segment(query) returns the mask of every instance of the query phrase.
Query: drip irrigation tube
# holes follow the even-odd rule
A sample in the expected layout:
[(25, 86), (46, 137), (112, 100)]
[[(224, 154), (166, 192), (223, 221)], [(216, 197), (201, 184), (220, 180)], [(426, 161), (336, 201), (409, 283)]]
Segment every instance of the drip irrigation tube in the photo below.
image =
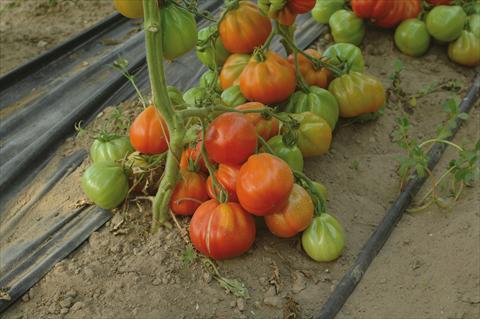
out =
[[(412, 200), (427, 179), (427, 177), (420, 177), (416, 176), (408, 182), (405, 188), (400, 194), (379, 225), (362, 248), (355, 262), (343, 277), (325, 303), (318, 314), (314, 317), (317, 319), (333, 319), (341, 309), (360, 281), (375, 257), (388, 239), (395, 226), (411, 203)], [(478, 99), (480, 90), (480, 74), (477, 74), (467, 94), (462, 101), (460, 107), (460, 112), (469, 113), (475, 103)], [(436, 143), (431, 149), (428, 154), (429, 160), (428, 167), (431, 171), (440, 160), (447, 146), (442, 143)], [(458, 117), (456, 120), (457, 126), (451, 130), (451, 135), (447, 140), (452, 140), (459, 129), (461, 125), (462, 120)]]

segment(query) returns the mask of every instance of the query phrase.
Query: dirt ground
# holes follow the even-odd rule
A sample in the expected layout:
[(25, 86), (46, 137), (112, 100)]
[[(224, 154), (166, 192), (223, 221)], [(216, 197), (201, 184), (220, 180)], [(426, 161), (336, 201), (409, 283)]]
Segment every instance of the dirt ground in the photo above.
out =
[[(189, 263), (185, 258), (186, 245), (176, 228), (162, 230), (154, 236), (148, 235), (149, 203), (131, 201), (128, 211), (123, 214), (117, 213), (107, 225), (92, 235), (89, 240), (67, 258), (59, 263), (19, 301), (6, 311), (3, 318), (227, 318), (312, 318), (354, 260), (363, 245), (398, 195), (399, 190), (398, 163), (393, 159), (403, 151), (391, 142), (390, 135), (395, 126), (395, 120), (406, 110), (391, 101), (380, 118), (372, 122), (351, 124), (343, 120), (336, 131), (332, 148), (328, 155), (306, 161), (305, 173), (327, 185), (329, 192), (329, 210), (345, 227), (347, 234), (346, 250), (341, 258), (332, 263), (317, 263), (309, 259), (300, 247), (299, 237), (282, 241), (270, 234), (260, 222), (256, 241), (252, 249), (242, 257), (216, 263), (223, 276), (240, 280), (248, 288), (249, 298), (239, 298), (227, 293), (198, 260)], [(344, 308), (337, 318), (393, 319), (442, 318), (477, 318), (480, 313), (480, 234), (479, 189), (466, 190), (450, 212), (432, 208), (417, 214), (409, 214), (404, 217)], [(394, 47), (391, 33), (370, 30), (363, 46), (368, 72), (378, 77), (388, 88), (395, 59), (400, 59), (406, 67), (401, 76), (403, 89), (411, 95), (434, 81), (458, 80), (462, 87), (460, 95), (464, 95), (474, 76), (474, 71), (459, 67), (448, 61), (444, 47), (434, 46), (425, 57), (413, 59), (400, 54)], [(422, 140), (433, 136), (437, 124), (447, 118), (440, 104), (453, 93), (442, 90), (419, 99), (416, 108), (407, 109), (412, 127), (412, 134)], [(49, 194), (38, 214), (55, 204), (65, 207), (83, 198), (78, 180), (89, 163), (85, 163)], [(477, 105), (455, 142), (476, 141), (480, 134), (480, 110)], [(83, 137), (69, 140), (61, 149), (60, 154), (67, 154), (76, 149), (88, 147), (88, 140)], [(448, 162), (450, 152), (440, 163), (436, 172), (443, 170)], [(139, 110), (128, 104), (121, 107), (124, 112), (133, 113)], [(111, 107), (94, 125), (98, 125), (113, 111)], [(182, 219), (181, 226), (186, 227), (189, 219)]]

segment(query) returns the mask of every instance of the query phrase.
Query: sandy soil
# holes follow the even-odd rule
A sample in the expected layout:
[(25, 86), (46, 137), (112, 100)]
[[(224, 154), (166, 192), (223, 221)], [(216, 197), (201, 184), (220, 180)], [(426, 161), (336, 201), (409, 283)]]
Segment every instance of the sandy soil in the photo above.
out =
[[(340, 259), (331, 263), (315, 263), (302, 252), (298, 238), (283, 240), (275, 238), (259, 223), (258, 235), (253, 248), (245, 256), (217, 263), (223, 276), (240, 280), (248, 289), (250, 298), (240, 298), (227, 293), (197, 259), (190, 263), (184, 259), (186, 247), (177, 229), (163, 229), (153, 237), (148, 234), (149, 203), (132, 201), (124, 214), (117, 213), (107, 225), (91, 236), (89, 241), (60, 263), (4, 314), (6, 318), (301, 318), (311, 318), (319, 309), (339, 280), (354, 260), (360, 249), (398, 194), (399, 184), (394, 157), (403, 152), (389, 140), (397, 118), (405, 110), (391, 102), (377, 121), (361, 124), (341, 123), (335, 134), (332, 150), (325, 156), (307, 161), (305, 171), (311, 177), (319, 180), (329, 188), (329, 211), (342, 222), (348, 234), (346, 250)], [(401, 222), (338, 318), (475, 318), (479, 312), (480, 256), (478, 245), (480, 219), (478, 189), (468, 189), (452, 212), (447, 213), (433, 208), (417, 215), (407, 215)], [(370, 30), (363, 49), (369, 72), (380, 78), (386, 86), (390, 85), (389, 77), (396, 59), (401, 59), (406, 66), (402, 74), (402, 88), (409, 93), (415, 93), (422, 87), (436, 81), (455, 79), (462, 84), (462, 96), (473, 78), (474, 72), (454, 65), (448, 61), (443, 47), (435, 47), (423, 58), (413, 60), (395, 51), (390, 33)], [(408, 110), (413, 134), (422, 139), (432, 136), (436, 125), (447, 118), (440, 105), (452, 92), (441, 91), (419, 99), (417, 107)], [(88, 163), (84, 164), (53, 190), (45, 202), (58, 203), (66, 189), (70, 203), (83, 198), (78, 181)], [(478, 106), (457, 140), (478, 140), (480, 114)], [(62, 149), (64, 154), (88, 145), (86, 138), (70, 139)], [(186, 227), (189, 218), (181, 220), (182, 227)], [(127, 113), (133, 109), (126, 105)]]

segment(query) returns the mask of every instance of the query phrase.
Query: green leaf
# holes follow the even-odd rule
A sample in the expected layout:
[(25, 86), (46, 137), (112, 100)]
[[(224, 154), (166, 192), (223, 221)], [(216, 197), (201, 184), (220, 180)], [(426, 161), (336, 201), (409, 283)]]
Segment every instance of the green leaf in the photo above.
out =
[(467, 113), (461, 113), (457, 115), (457, 117), (463, 120), (467, 120), (469, 116)]

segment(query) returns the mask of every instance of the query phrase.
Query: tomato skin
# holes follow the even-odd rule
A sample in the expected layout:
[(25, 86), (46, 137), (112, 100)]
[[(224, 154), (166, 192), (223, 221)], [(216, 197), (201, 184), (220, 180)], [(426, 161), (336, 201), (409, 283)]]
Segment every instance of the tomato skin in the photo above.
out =
[(352, 44), (348, 43), (336, 43), (327, 48), (327, 49), (324, 53), (324, 55), (328, 60), (331, 64), (339, 65), (343, 62), (345, 62), (348, 68), (348, 72), (354, 71), (359, 72), (364, 72), (365, 66), (364, 59), (361, 50), (356, 46)]
[(216, 200), (212, 199), (202, 204), (195, 212), (190, 223), (189, 232), (192, 243), (196, 249), (205, 255), (214, 259), (219, 260), (235, 257), (240, 255), (248, 251), (255, 240), (256, 232), (255, 222), (252, 216), (245, 211), (238, 203), (229, 202), (221, 204)]
[(95, 139), (90, 148), (90, 157), (94, 163), (102, 161), (107, 161), (114, 162), (122, 159), (134, 151), (130, 143), (129, 137), (124, 136), (120, 136), (107, 140), (103, 141), (100, 139)]
[(219, 29), (220, 37), (226, 50), (232, 53), (249, 53), (253, 52), (255, 48), (262, 45), (268, 37), (272, 29), (271, 21), (266, 16), (262, 15), (257, 5), (248, 1), (240, 1), (238, 8), (230, 10), (223, 18), (219, 25)]
[(298, 233), (306, 229), (312, 221), (314, 209), (313, 203), (307, 191), (297, 184), (294, 184), (286, 205), (281, 209), (278, 212), (265, 216), (265, 222), (269, 230), (275, 235), (282, 238), (287, 238), (295, 236)]
[(242, 94), (239, 85), (234, 85), (223, 91), (221, 95), (221, 98), (225, 105), (231, 107), (235, 107), (239, 105), (243, 104), (247, 102), (247, 100)]
[(284, 145), (283, 139), (281, 135), (278, 135), (271, 138), (267, 143), (274, 152), (274, 154), (283, 160), (289, 165), (292, 170), (303, 171), (304, 165), (303, 155), (300, 150), (296, 145), (290, 146)]
[[(238, 198), (236, 192), (236, 183), (237, 179), (240, 169), (240, 165), (230, 165), (220, 164), (217, 171), (216, 170), (215, 175), (217, 182), (221, 184), (228, 193), (229, 198), (228, 199), (229, 202), (238, 202)], [(215, 199), (216, 197), (216, 193), (213, 188), (212, 179), (210, 175), (207, 180), (207, 191), (210, 198)]]
[[(244, 113), (245, 116), (252, 124), (256, 129), (257, 134), (261, 136), (266, 142), (272, 137), (278, 134), (280, 125), (279, 120), (273, 117), (269, 119), (265, 119), (261, 113)], [(264, 109), (267, 107), (263, 104), (258, 102), (249, 102), (238, 106), (234, 109), (241, 110), (253, 110)]]
[(128, 184), (128, 179), (124, 171), (122, 166), (112, 162), (104, 161), (100, 161), (90, 166), (85, 172), (82, 177), (81, 184), (82, 189), (89, 199), (95, 203), (99, 207), (105, 209), (113, 209), (122, 203), (126, 197), (129, 189)]
[(265, 153), (259, 153), (251, 156), (245, 164), (243, 164), (237, 177), (236, 190), (239, 201), (243, 208), (252, 214), (259, 216), (264, 216), (275, 212), (281, 209), (286, 203), (293, 186), (293, 174), (288, 164), (278, 157)]
[(320, 262), (326, 262), (335, 260), (342, 254), (345, 244), (345, 231), (339, 222), (332, 216), (326, 213), (324, 213), (319, 216), (314, 218), (312, 222), (302, 235), (302, 245), (306, 253), (314, 260)]
[(287, 6), (293, 13), (297, 14), (301, 14), (306, 13), (313, 9), (314, 5), (315, 7), (316, 0), (288, 0), (287, 2)]
[(268, 51), (265, 56), (265, 61), (257, 61), (257, 57), (252, 57), (240, 76), (240, 88), (242, 93), (248, 100), (260, 102), (265, 104), (269, 104), (281, 102), (285, 100), (295, 91), (296, 83), (295, 71), (293, 66), (284, 58), (272, 51)]
[(443, 42), (450, 42), (456, 40), (462, 33), (467, 17), (461, 6), (449, 6), (441, 5), (435, 7), (427, 14), (426, 21), (427, 30), (433, 38)]
[(130, 128), (130, 141), (135, 150), (145, 154), (159, 154), (165, 152), (168, 148), (167, 140), (169, 139), (168, 128), (165, 121), (156, 107), (152, 105), (148, 107), (137, 116)]
[(350, 72), (350, 73), (342, 76), (332, 81), (329, 87), (329, 91), (335, 96), (339, 104), (340, 112), (340, 117), (353, 117), (377, 111), (385, 104), (386, 97), (385, 90), (381, 82), (372, 76), (357, 72)]
[(143, 5), (143, 0), (114, 0), (114, 5), (117, 11), (127, 18), (143, 18), (144, 14)]
[(241, 164), (247, 160), (249, 156), (255, 152), (257, 145), (256, 129), (251, 123), (243, 114), (232, 112), (228, 112), (219, 116), (213, 121), (212, 121), (207, 129), (205, 137), (205, 146), (209, 157), (217, 163), (233, 165), (237, 165)]
[(416, 19), (407, 19), (400, 24), (397, 28), (395, 32), (394, 40), (397, 47), (402, 53), (415, 57), (420, 56), (426, 53), (430, 45), (430, 36), (427, 30), (426, 24), (422, 20)]
[(480, 38), (480, 14), (473, 14), (468, 17), (469, 30), (477, 37)]
[(198, 38), (196, 48), (196, 54), (200, 61), (206, 66), (211, 69), (215, 69), (215, 63), (217, 67), (221, 67), (224, 63), (230, 54), (223, 45), (222, 40), (218, 36), (213, 47), (210, 43), (205, 43), (211, 34), (213, 34), (217, 31), (215, 25), (208, 26), (198, 31)]
[(356, 16), (353, 12), (341, 9), (335, 12), (329, 19), (329, 23), (334, 40), (337, 43), (350, 43), (359, 46), (363, 40), (365, 33), (365, 26), (362, 19)]
[(318, 23), (327, 24), (331, 16), (337, 11), (343, 8), (344, 4), (345, 4), (345, 0), (318, 0), (312, 10), (312, 16)]
[(450, 43), (448, 49), (448, 55), (451, 60), (459, 64), (466, 66), (472, 67), (480, 65), (480, 38), (476, 37), (474, 33), (464, 30), (459, 38), (453, 42)]
[(227, 59), (221, 71), (220, 76), (220, 81), (222, 89), (225, 90), (234, 85), (240, 85), (240, 76), (245, 67), (250, 60), (250, 55), (246, 54), (231, 54)]
[(161, 22), (162, 26), (163, 44), (163, 55), (168, 60), (173, 60), (191, 50), (196, 46), (197, 40), (197, 34), (195, 17), (191, 13), (184, 9), (172, 4), (169, 4), (162, 7), (160, 11), (162, 18)]
[(182, 169), (180, 172), (180, 178), (171, 196), (170, 205), (171, 210), (177, 215), (192, 215), (201, 204), (209, 199), (207, 191), (206, 182), (205, 178), (201, 174)]
[[(300, 71), (305, 81), (309, 85), (314, 85), (319, 87), (324, 88), (328, 87), (329, 80), (331, 76), (331, 72), (325, 68), (316, 69), (313, 63), (302, 54), (298, 54), (298, 60)], [(317, 51), (313, 49), (308, 49), (304, 51), (310, 55), (318, 59), (322, 58), (321, 54)], [(295, 58), (293, 54), (288, 57), (288, 61), (295, 67)]]
[(295, 92), (290, 98), (285, 109), (286, 112), (294, 113), (311, 112), (323, 118), (329, 125), (333, 132), (339, 117), (339, 107), (336, 98), (328, 91), (318, 87), (312, 86), (309, 93), (305, 93), (301, 91)]
[(293, 114), (292, 117), (299, 122), (300, 125), (297, 131), (298, 136), (297, 145), (301, 151), (304, 157), (310, 157), (317, 156), (327, 153), (330, 147), (332, 139), (332, 131), (328, 123), (322, 118), (311, 112), (302, 112), (304, 113)]

